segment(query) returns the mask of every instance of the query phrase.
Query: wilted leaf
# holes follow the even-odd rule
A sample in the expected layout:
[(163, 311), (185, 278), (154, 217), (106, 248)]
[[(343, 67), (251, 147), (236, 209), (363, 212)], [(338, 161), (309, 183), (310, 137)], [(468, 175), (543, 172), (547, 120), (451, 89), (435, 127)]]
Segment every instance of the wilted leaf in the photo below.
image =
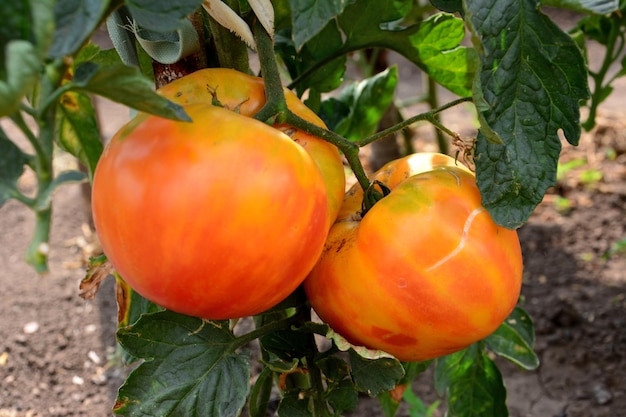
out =
[(57, 111), (57, 139), (59, 143), (65, 150), (79, 159), (88, 170), (90, 179), (92, 176), (103, 148), (95, 111), (89, 96), (79, 92), (70, 91), (62, 96)]
[(92, 258), (87, 269), (86, 276), (81, 281), (79, 287), (80, 291), (79, 296), (85, 300), (93, 300), (97, 293), (101, 284), (106, 278), (112, 274), (113, 270), (113, 266), (108, 262), (104, 256), (96, 258)]

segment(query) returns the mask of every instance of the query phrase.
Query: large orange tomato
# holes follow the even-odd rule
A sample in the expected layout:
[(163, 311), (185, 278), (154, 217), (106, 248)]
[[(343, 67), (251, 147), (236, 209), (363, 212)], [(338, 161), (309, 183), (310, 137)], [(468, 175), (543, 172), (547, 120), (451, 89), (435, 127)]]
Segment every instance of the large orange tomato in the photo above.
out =
[(421, 361), (445, 355), (460, 350), (492, 333), (516, 306), (521, 287), (522, 269), (521, 250), (516, 232), (497, 226), (481, 203), (481, 197), (472, 172), (456, 166), (453, 159), (441, 154), (417, 154), (389, 163), (372, 177), (391, 189), (390, 193), (371, 208), (363, 217), (360, 213), (363, 193), (357, 184), (347, 193), (340, 213), (330, 232), (322, 256), (305, 282), (305, 288), (312, 306), (323, 321), (353, 344), (385, 351), (404, 361)]
[(185, 107), (193, 123), (178, 122), (144, 114), (138, 116), (119, 131), (106, 148), (96, 168), (93, 186), (93, 213), (96, 229), (105, 253), (117, 271), (132, 288), (150, 300), (174, 311), (208, 319), (227, 319), (257, 314), (280, 302), (302, 282), (320, 255), (328, 229), (326, 188), (319, 170), (311, 157), (285, 134), (261, 122), (209, 104), (193, 104)]
[[(221, 68), (208, 68), (199, 70), (174, 81), (160, 88), (159, 92), (169, 99), (184, 106), (193, 103), (214, 103), (243, 115), (252, 117), (261, 109), (266, 101), (263, 79), (231, 69)], [(335, 146), (321, 139), (284, 124), (275, 124), (273, 127), (282, 131), (288, 135), (308, 152), (320, 169), (327, 188), (328, 212), (329, 228), (336, 217), (342, 201), (345, 190), (345, 175), (339, 151)], [(297, 97), (292, 91), (285, 88), (284, 93), (288, 108), (298, 116), (320, 127), (325, 127), (324, 122)]]

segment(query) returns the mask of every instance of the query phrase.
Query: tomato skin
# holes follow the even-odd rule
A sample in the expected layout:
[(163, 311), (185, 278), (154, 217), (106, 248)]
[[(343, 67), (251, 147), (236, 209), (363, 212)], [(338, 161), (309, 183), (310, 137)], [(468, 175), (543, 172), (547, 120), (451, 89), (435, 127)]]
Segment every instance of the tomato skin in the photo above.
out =
[(104, 252), (117, 271), (131, 287), (148, 299), (176, 312), (208, 319), (227, 319), (257, 314), (275, 305), (291, 293), (305, 278), (321, 252), (327, 232), (327, 208), (326, 189), (318, 168), (308, 154), (287, 136), (265, 124), (218, 107), (204, 104), (196, 104), (185, 107), (194, 123), (178, 122), (141, 114), (120, 130), (107, 146), (95, 170), (92, 197), (94, 221)]
[[(160, 88), (158, 92), (171, 100), (184, 106), (194, 103), (214, 103), (246, 116), (253, 117), (263, 106), (266, 101), (263, 79), (246, 74), (232, 69), (222, 68), (205, 68), (197, 71), (174, 81)], [(328, 228), (332, 225), (341, 206), (345, 189), (345, 175), (341, 158), (338, 149), (333, 145), (319, 138), (284, 124), (275, 124), (273, 127), (289, 135), (292, 139), (306, 150), (316, 163), (322, 174), (327, 188), (328, 212)], [(284, 88), (284, 93), (288, 108), (294, 113), (304, 119), (320, 127), (326, 127), (323, 121), (298, 98), (291, 90)]]
[(454, 159), (438, 154), (418, 154), (389, 163), (373, 177), (390, 187), (391, 193), (374, 205), (362, 219), (359, 213), (362, 191), (356, 185), (347, 193), (339, 217), (331, 229), (323, 254), (304, 284), (311, 304), (320, 318), (353, 344), (385, 351), (404, 361), (423, 361), (455, 352), (491, 334), (510, 313), (517, 303), (521, 287), (522, 259), (517, 233), (496, 225), (481, 204), (481, 198), (472, 173), (466, 169), (454, 166)]

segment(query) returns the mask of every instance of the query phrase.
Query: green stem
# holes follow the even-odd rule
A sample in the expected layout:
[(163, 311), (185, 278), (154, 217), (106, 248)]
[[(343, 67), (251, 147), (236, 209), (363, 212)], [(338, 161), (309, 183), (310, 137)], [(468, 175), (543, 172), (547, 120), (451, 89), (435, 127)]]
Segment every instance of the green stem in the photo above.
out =
[(289, 83), (286, 88), (293, 89), (295, 88), (314, 73), (320, 68), (334, 60), (361, 48), (354, 48), (349, 50), (339, 50), (331, 55), (324, 58), (318, 61), (312, 66), (308, 68), (301, 73)]
[[(63, 75), (67, 67), (62, 60), (58, 60), (46, 66), (46, 72), (42, 80), (41, 94), (43, 106), (37, 113), (37, 119), (39, 130), (38, 138), (33, 135), (29, 138), (36, 152), (35, 169), (38, 181), (38, 187), (35, 202), (38, 207), (35, 211), (35, 218), (36, 222), (34, 234), (26, 253), (26, 261), (33, 266), (38, 273), (44, 273), (48, 271), (47, 260), (49, 249), (48, 245), (50, 233), (52, 210), (50, 201), (42, 205), (41, 201), (48, 192), (53, 179), (53, 148), (56, 118), (56, 105), (63, 90), (60, 86)], [(24, 123), (21, 115), (18, 119), (18, 123)]]
[(587, 131), (589, 131), (595, 126), (596, 122), (597, 109), (603, 99), (604, 91), (605, 87), (604, 80), (613, 62), (617, 57), (614, 53), (615, 45), (619, 35), (620, 24), (615, 20), (611, 20), (611, 29), (607, 39), (606, 50), (601, 67), (597, 73), (590, 73), (590, 74), (594, 81), (594, 90), (591, 97), (591, 102), (587, 119), (581, 126)]
[[(431, 109), (436, 109), (439, 105), (437, 90), (437, 85), (434, 79), (426, 74), (428, 95), (427, 96), (427, 101)], [(438, 128), (435, 130), (437, 143), (440, 153), (447, 154), (449, 149), (448, 142), (444, 137), (441, 129)], [(433, 118), (438, 121), (438, 116)]]
[(55, 107), (62, 95), (76, 87), (75, 84), (70, 81), (51, 92), (49, 96), (45, 96), (41, 106), (40, 107), (37, 112), (39, 117), (43, 117), (43, 114), (47, 112), (51, 107)]
[(33, 148), (35, 152), (35, 165), (31, 168), (37, 170), (37, 166), (47, 163), (46, 153), (43, 148), (37, 137), (30, 128), (29, 128), (20, 112), (16, 112), (15, 114), (11, 115), (11, 119), (24, 135), (29, 142)]
[(271, 333), (289, 328), (293, 324), (302, 321), (302, 317), (299, 313), (294, 315), (269, 322), (251, 331), (236, 338), (237, 342), (234, 345), (233, 349), (237, 349), (244, 346), (253, 341)]
[[(315, 362), (316, 359), (314, 354), (306, 356), (309, 383), (313, 394), (312, 400), (313, 404), (313, 417), (328, 417), (330, 415), (326, 401), (323, 397), (323, 393), (325, 392), (322, 376), (322, 372)], [(309, 333), (309, 344), (313, 347), (312, 351), (317, 352), (317, 345), (313, 333)], [(307, 321), (311, 321), (310, 309), (309, 311)]]
[(276, 122), (281, 122), (284, 114), (287, 110), (287, 106), (279, 71), (274, 50), (274, 43), (270, 36), (257, 19), (254, 19), (252, 26), (253, 34), (256, 42), (261, 70), (261, 75), (264, 81), (266, 100), (265, 104), (254, 117), (258, 120), (266, 122), (270, 120), (272, 124)]
[[(207, 21), (211, 33), (213, 37), (219, 63), (221, 67), (230, 68), (246, 73), (252, 73), (249, 64), (249, 59), (247, 46), (240, 38), (217, 22), (207, 13), (203, 13)], [(239, 0), (223, 0), (232, 10), (239, 12)]]
[(412, 124), (424, 120), (428, 121), (440, 130), (453, 137), (455, 136), (454, 132), (445, 127), (435, 116), (439, 113), (457, 105), (462, 103), (471, 101), (472, 97), (464, 97), (452, 101), (428, 112), (419, 114), (409, 118), (387, 129), (385, 129), (356, 143), (357, 147), (362, 147), (393, 133), (404, 129), (408, 127)]
[(271, 123), (284, 122), (296, 128), (319, 137), (324, 140), (329, 142), (338, 147), (344, 154), (357, 179), (364, 190), (368, 189), (370, 184), (359, 158), (359, 147), (347, 139), (333, 132), (315, 125), (292, 113), (287, 107), (282, 84), (275, 55), (273, 41), (259, 22), (255, 21), (253, 25), (253, 31), (258, 51), (262, 77), (265, 83), (266, 103), (254, 117), (265, 122), (270, 121)]
[(286, 111), (285, 123), (318, 137), (336, 146), (344, 155), (355, 175), (359, 183), (364, 190), (367, 190), (371, 184), (359, 159), (359, 145), (338, 134), (313, 124), (303, 119), (290, 111)]

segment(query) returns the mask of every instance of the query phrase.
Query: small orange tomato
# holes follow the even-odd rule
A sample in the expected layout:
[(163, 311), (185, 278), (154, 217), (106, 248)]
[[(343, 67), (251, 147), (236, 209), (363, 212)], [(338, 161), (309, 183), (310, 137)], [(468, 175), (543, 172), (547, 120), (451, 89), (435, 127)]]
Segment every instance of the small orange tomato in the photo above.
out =
[(469, 170), (455, 166), (455, 160), (442, 154), (417, 154), (388, 163), (372, 177), (391, 189), (390, 193), (371, 208), (363, 218), (360, 213), (362, 190), (356, 185), (347, 193), (340, 213), (331, 230), (321, 258), (305, 282), (305, 288), (312, 306), (323, 321), (353, 344), (388, 352), (403, 361), (422, 361), (449, 354), (462, 349), (492, 333), (510, 313), (516, 304), (520, 293), (522, 274), (522, 257), (517, 232), (496, 225), (481, 203), (481, 197), (473, 175)]

